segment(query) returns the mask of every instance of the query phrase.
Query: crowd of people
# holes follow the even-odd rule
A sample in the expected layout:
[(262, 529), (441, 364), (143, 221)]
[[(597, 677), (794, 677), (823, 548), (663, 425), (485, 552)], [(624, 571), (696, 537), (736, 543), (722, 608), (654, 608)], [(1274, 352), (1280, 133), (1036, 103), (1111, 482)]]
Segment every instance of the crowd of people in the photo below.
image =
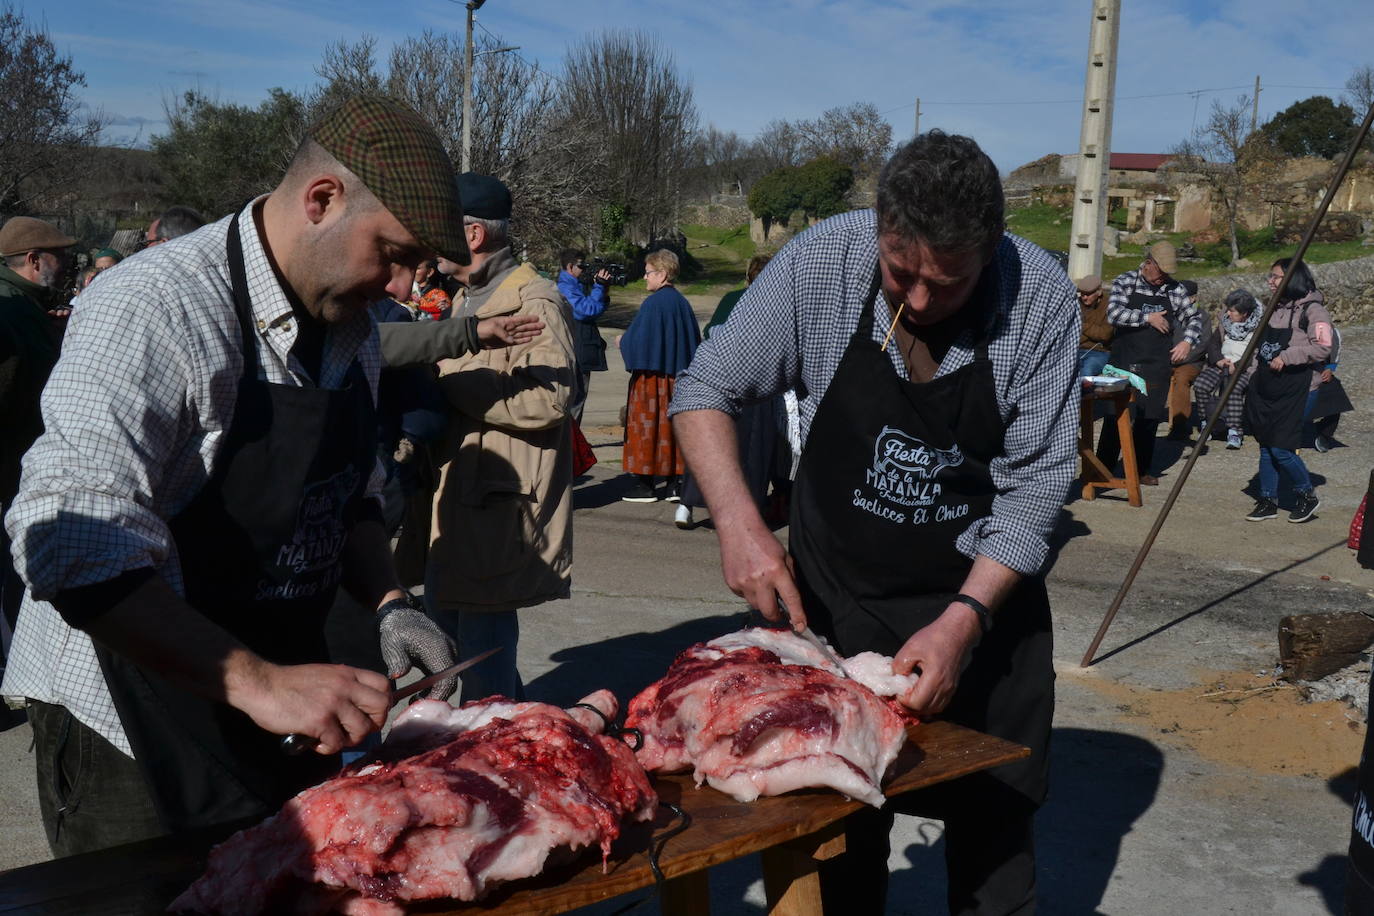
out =
[[(1308, 265), (1282, 257), (1272, 264), (1266, 281), (1272, 294), (1292, 272), (1269, 321), (1262, 326), (1263, 309), (1251, 292), (1235, 288), (1223, 298), (1214, 323), (1208, 309), (1198, 307), (1198, 286), (1194, 281), (1174, 278), (1178, 253), (1169, 241), (1150, 245), (1139, 268), (1117, 276), (1104, 303), (1101, 277), (1089, 276), (1076, 280), (1082, 321), (1079, 351), (1079, 374), (1088, 378), (1121, 369), (1141, 383), (1142, 392), (1131, 404), (1132, 437), (1142, 485), (1157, 486), (1160, 478), (1155, 456), (1159, 426), (1169, 423), (1167, 439), (1187, 443), (1220, 411), (1210, 436), (1230, 450), (1241, 450), (1247, 433), (1259, 444), (1255, 506), (1244, 518), (1258, 522), (1278, 517), (1282, 482), (1293, 494), (1288, 521), (1301, 524), (1315, 517), (1320, 501), (1299, 450), (1307, 446), (1326, 453), (1339, 444), (1334, 436), (1340, 414), (1354, 409), (1336, 375), (1340, 338)], [(1113, 468), (1121, 456), (1116, 423), (1103, 423), (1096, 454), (1106, 467)], [(1238, 369), (1256, 337), (1254, 360)]]
[[(555, 280), (517, 259), (511, 245), (512, 190), (495, 177), (455, 171), (436, 134), (413, 110), (386, 98), (354, 96), (315, 125), (274, 189), (214, 223), (175, 207), (151, 224), (140, 252), (94, 251), (73, 306), (63, 283), (78, 242), (42, 220), (16, 216), (0, 227), (0, 496), (5, 510), (4, 695), (21, 702), (33, 730), (42, 821), (56, 856), (269, 813), (375, 737), (388, 712), (390, 681), (414, 667), (433, 673), (492, 648), (501, 650), (461, 675), (461, 699), (525, 695), (517, 661), (521, 612), (571, 595), (574, 500), (581, 420), (593, 373), (607, 371), (605, 319), (611, 276), (574, 247), (561, 251)], [(1035, 900), (1034, 814), (1046, 796), (1054, 682), (1047, 575), (1051, 537), (1075, 471), (1080, 376), (1120, 370), (1139, 380), (1132, 440), (1149, 485), (1159, 426), (1184, 439), (1215, 409), (1229, 448), (1259, 442), (1257, 521), (1276, 515), (1281, 474), (1297, 495), (1289, 520), (1310, 520), (1320, 504), (1298, 452), (1309, 426), (1318, 451), (1334, 447), (1335, 418), (1349, 406), (1334, 375), (1338, 337), (1307, 267), (1275, 262), (1272, 287), (1292, 268), (1280, 309), (1261, 327), (1254, 296), (1235, 290), (1213, 323), (1166, 241), (1104, 291), (1096, 276), (1071, 284), (1047, 252), (1005, 231), (1002, 186), (994, 165), (972, 139), (931, 131), (900, 147), (879, 174), (875, 207), (831, 217), (746, 269), (745, 287), (724, 297), (703, 333), (678, 283), (682, 262), (666, 247), (645, 255), (646, 297), (616, 345), (628, 375), (623, 456), (627, 502), (677, 501), (675, 525), (690, 529), (704, 507), (715, 522), (725, 583), (768, 618), (818, 631), (846, 656), (873, 650), (893, 657), (895, 674), (922, 673), (909, 706), (1030, 747), (1029, 758), (909, 796), (900, 809), (943, 818), (952, 913), (1024, 912)], [(883, 912), (892, 810), (864, 809), (845, 822), (847, 852), (824, 864), (821, 890), (834, 911)], [(1115, 424), (1105, 424), (1097, 453), (1110, 466), (1121, 453)], [(1223, 405), (1220, 396), (1256, 337), (1259, 354)], [(303, 734), (319, 753), (284, 758), (278, 740)], [(456, 674), (428, 691), (441, 700), (460, 690)], [(786, 547), (772, 532), (790, 523)]]

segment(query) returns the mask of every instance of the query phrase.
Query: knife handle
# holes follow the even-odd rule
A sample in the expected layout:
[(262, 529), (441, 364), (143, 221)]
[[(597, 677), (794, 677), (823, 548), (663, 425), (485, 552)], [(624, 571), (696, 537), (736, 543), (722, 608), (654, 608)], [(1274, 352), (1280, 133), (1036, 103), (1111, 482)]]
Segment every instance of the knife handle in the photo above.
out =
[(298, 756), (312, 750), (317, 747), (319, 743), (318, 739), (304, 734), (294, 733), (282, 737), (280, 744), (282, 752), (289, 756)]

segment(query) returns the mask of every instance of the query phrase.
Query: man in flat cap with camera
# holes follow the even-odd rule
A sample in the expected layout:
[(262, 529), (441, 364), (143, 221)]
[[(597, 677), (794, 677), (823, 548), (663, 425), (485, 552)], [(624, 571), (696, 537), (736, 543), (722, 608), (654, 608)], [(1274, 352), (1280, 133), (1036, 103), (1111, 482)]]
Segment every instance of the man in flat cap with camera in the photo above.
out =
[[(58, 356), (62, 328), (53, 317), (67, 308), (63, 281), (75, 241), (44, 220), (20, 216), (8, 220), (0, 230), (0, 322), (0, 431), (0, 516), (7, 511), (18, 490), (21, 458), (43, 429), (38, 399)], [(22, 583), (15, 574), (10, 557), (8, 537), (0, 530), (0, 606), (4, 614), (0, 626), (0, 666), (4, 665), (23, 590)]]
[[(97, 849), (159, 834), (262, 816), (338, 767), (336, 754), (382, 726), (390, 703), (388, 679), (374, 672), (328, 663), (322, 622), (340, 585), (377, 614), (381, 648), (392, 677), (415, 665), (436, 672), (456, 658), (451, 642), (398, 586), (381, 520), (373, 411), (380, 359), (369, 303), (408, 293), (417, 264), (437, 254), (464, 264), (469, 258), (452, 166), (433, 130), (412, 109), (378, 96), (348, 99), (311, 129), (277, 188), (227, 218), (128, 261), (81, 297), (43, 399), (44, 432), (26, 457), (20, 491), (6, 520), (17, 568), (28, 586), (2, 693), (29, 699), (43, 820), (56, 856)], [(286, 757), (279, 740), (292, 732), (314, 740), (316, 753)], [(437, 685), (431, 695), (446, 696), (456, 684)]]
[(537, 318), (547, 330), (529, 343), (439, 361), (439, 385), (449, 407), (449, 420), (439, 458), (441, 466), (432, 525), (424, 594), (431, 614), (455, 639), (465, 657), (499, 645), (503, 651), (463, 673), (462, 701), (498, 694), (522, 700), (524, 688), (516, 667), (519, 610), (569, 596), (572, 558), (571, 430), (566, 421), (577, 366), (565, 306), (556, 285), (514, 258), (509, 239), (511, 191), (495, 177), (466, 173), (458, 181), (465, 209), (463, 231), (472, 256), (468, 264), (441, 258), (439, 268), (463, 285), (463, 295), (454, 303), (454, 320), (493, 319), (504, 316)]

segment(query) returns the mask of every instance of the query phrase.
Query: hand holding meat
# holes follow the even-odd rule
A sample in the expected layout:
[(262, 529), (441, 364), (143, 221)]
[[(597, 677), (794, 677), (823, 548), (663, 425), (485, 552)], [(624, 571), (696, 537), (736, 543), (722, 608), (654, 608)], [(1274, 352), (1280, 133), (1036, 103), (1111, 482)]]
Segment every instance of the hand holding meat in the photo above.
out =
[(563, 860), (582, 847), (599, 847), (604, 861), (624, 822), (651, 820), (657, 801), (646, 775), (626, 743), (600, 733), (619, 710), (609, 691), (599, 691), (581, 700), (600, 712), (577, 708), (566, 711), (540, 703), (517, 703), (498, 698), (457, 708), (434, 701), (420, 701), (400, 716), (374, 759), (353, 764), (336, 777), (292, 797), (277, 815), (214, 848), (205, 874), (171, 905), (171, 911), (213, 914), (342, 912), (375, 916), (400, 916), (408, 902), (448, 898), (469, 901), (481, 897), (492, 884), (539, 874), (550, 859)]
[(981, 625), (975, 612), (962, 604), (952, 604), (940, 617), (911, 636), (899, 651), (893, 661), (893, 674), (904, 675), (919, 669), (920, 678), (913, 690), (902, 698), (902, 702), (917, 715), (924, 718), (938, 715), (948, 704), (953, 695), (960, 676), (981, 636)]
[(793, 576), (790, 559), (776, 537), (763, 526), (761, 521), (756, 525), (726, 526), (719, 528), (723, 577), (728, 587), (771, 621), (780, 621), (783, 616), (779, 603), (784, 608), (792, 629), (801, 631), (808, 623)]
[(534, 340), (545, 327), (544, 323), (535, 315), (509, 315), (489, 318), (477, 322), (476, 330), (479, 341), (484, 349), (493, 349), (524, 344)]
[(340, 665), (311, 664), (282, 666), (258, 660), (246, 675), (231, 682), (228, 694), (229, 703), (249, 715), (257, 725), (274, 734), (302, 734), (318, 740), (315, 751), (328, 756), (356, 744), (384, 723), (389, 704), (389, 683), (377, 672)]
[[(457, 649), (451, 638), (432, 620), (421, 611), (407, 607), (396, 607), (382, 615), (378, 621), (381, 651), (388, 673), (394, 679), (402, 676), (416, 664), (427, 673), (436, 673), (457, 663)], [(456, 689), (459, 677), (455, 675), (436, 684), (425, 694), (428, 699), (446, 700)]]

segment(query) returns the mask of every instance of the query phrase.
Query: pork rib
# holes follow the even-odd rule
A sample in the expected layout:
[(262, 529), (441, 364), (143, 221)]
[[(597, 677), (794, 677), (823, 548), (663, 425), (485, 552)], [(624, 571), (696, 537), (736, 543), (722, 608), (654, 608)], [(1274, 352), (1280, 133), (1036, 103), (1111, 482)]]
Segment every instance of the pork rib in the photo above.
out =
[[(398, 720), (376, 760), (347, 769), (337, 777), (297, 794), (278, 814), (213, 849), (206, 873), (172, 904), (172, 911), (217, 914), (270, 912), (384, 914), (402, 913), (401, 902), (443, 898), (474, 901), (493, 883), (538, 875), (554, 850), (599, 846), (605, 859), (625, 817), (647, 821), (655, 812), (656, 798), (641, 765), (623, 741), (600, 734), (604, 720), (593, 712), (495, 698), (456, 709), (433, 700), (416, 703)], [(583, 700), (613, 719), (617, 711), (614, 696), (603, 690)]]
[(892, 675), (891, 659), (868, 652), (847, 661), (842, 673), (814, 647), (791, 632), (754, 628), (690, 647), (679, 656), (664, 677), (631, 700), (626, 725), (639, 730), (645, 739), (637, 755), (647, 770), (669, 772), (692, 770), (699, 786), (703, 781), (743, 802), (807, 787), (828, 787), (877, 807), (883, 805), (882, 778), (904, 743), (907, 715), (893, 696), (905, 695), (914, 685), (914, 678)]

